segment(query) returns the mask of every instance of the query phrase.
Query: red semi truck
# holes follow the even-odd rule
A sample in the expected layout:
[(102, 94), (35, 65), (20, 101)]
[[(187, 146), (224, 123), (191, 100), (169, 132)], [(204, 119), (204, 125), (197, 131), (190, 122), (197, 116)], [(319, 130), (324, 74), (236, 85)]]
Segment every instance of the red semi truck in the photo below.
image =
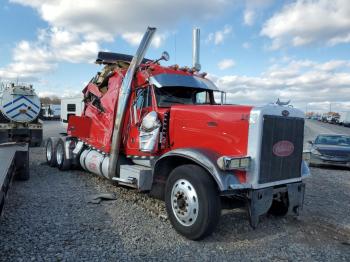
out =
[(193, 68), (173, 66), (161, 66), (159, 61), (168, 59), (168, 54), (164, 52), (161, 59), (153, 61), (143, 58), (156, 28), (148, 28), (134, 57), (123, 54), (100, 52), (96, 62), (104, 65), (104, 69), (95, 76), (83, 90), (85, 107), (81, 116), (70, 116), (68, 123), (67, 136), (56, 138), (49, 138), (46, 145), (46, 155), (48, 164), (64, 170), (79, 166), (88, 171), (104, 177), (121, 185), (128, 186), (147, 192), (164, 200), (170, 221), (175, 229), (181, 234), (190, 239), (200, 239), (212, 233), (219, 220), (222, 207), (246, 206), (251, 226), (256, 227), (260, 216), (268, 212), (277, 215), (285, 215), (289, 212), (298, 214), (303, 205), (305, 186), (301, 179), (309, 175), (309, 170), (302, 158), (303, 150), (304, 114), (295, 108), (275, 104), (259, 107), (223, 104), (223, 95), (213, 83), (205, 77), (206, 73), (199, 73), (199, 42), (194, 40), (195, 63)]

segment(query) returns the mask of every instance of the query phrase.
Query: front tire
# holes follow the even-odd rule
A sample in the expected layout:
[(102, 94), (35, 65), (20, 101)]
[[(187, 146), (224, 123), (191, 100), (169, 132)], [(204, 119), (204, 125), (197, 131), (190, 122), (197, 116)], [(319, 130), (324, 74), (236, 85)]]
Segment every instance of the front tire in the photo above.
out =
[(219, 221), (221, 213), (221, 203), (216, 184), (204, 169), (196, 165), (183, 165), (176, 168), (171, 172), (166, 185), (165, 196), (166, 209), (170, 220), (175, 230), (187, 238), (193, 240), (199, 240), (211, 234), (214, 230)]

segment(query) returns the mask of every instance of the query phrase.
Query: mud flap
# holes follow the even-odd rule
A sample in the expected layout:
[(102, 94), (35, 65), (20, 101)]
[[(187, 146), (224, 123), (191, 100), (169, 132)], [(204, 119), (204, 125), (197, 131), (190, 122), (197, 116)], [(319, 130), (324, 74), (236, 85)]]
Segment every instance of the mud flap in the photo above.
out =
[(9, 133), (7, 129), (2, 129), (4, 130), (0, 130), (0, 143), (4, 143), (9, 142)]
[(30, 141), (31, 141), (30, 145), (33, 146), (41, 146), (43, 138), (43, 130), (41, 129), (31, 129), (30, 132)]
[(305, 189), (305, 184), (303, 183), (295, 183), (291, 184), (287, 184), (288, 194), (288, 199), (289, 205), (288, 214), (292, 214), (299, 215), (299, 211), (302, 210), (303, 206)]
[(29, 156), (28, 145), (26, 144), (22, 144), (23, 149), (21, 150), (16, 151), (15, 158), (16, 174), (15, 178), (19, 180), (24, 180), (22, 181), (28, 180), (30, 175), (29, 168)]
[(259, 217), (267, 212), (271, 206), (273, 198), (273, 187), (269, 187), (267, 188), (259, 189), (250, 191), (249, 194), (248, 208), (249, 214), (250, 225), (254, 228), (256, 228), (259, 222)]

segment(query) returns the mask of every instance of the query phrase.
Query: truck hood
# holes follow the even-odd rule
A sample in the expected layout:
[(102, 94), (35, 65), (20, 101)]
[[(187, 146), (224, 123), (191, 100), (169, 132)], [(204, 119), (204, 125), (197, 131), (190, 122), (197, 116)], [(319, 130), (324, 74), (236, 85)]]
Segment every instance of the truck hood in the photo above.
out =
[(247, 154), (247, 150), (249, 126), (249, 118), (252, 107), (248, 106), (224, 105), (176, 105), (171, 107), (170, 112), (170, 125), (169, 136), (172, 149), (194, 147), (205, 149), (209, 149), (221, 155), (236, 156), (243, 156)]

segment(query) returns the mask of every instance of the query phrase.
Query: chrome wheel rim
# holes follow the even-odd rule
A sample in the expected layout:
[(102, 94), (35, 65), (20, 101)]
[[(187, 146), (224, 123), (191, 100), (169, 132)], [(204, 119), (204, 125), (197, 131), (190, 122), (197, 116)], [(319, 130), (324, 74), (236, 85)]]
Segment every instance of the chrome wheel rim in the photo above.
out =
[(63, 147), (61, 143), (58, 143), (56, 151), (56, 156), (57, 164), (60, 165), (61, 165), (61, 164), (63, 160)]
[(47, 144), (46, 152), (47, 160), (50, 161), (51, 161), (52, 157), (52, 143), (49, 141)]
[(199, 207), (197, 194), (195, 189), (192, 184), (188, 181), (184, 179), (178, 179), (174, 184), (172, 188), (171, 195), (171, 202), (172, 210), (178, 222), (184, 226), (190, 226), (194, 224), (198, 216)]

